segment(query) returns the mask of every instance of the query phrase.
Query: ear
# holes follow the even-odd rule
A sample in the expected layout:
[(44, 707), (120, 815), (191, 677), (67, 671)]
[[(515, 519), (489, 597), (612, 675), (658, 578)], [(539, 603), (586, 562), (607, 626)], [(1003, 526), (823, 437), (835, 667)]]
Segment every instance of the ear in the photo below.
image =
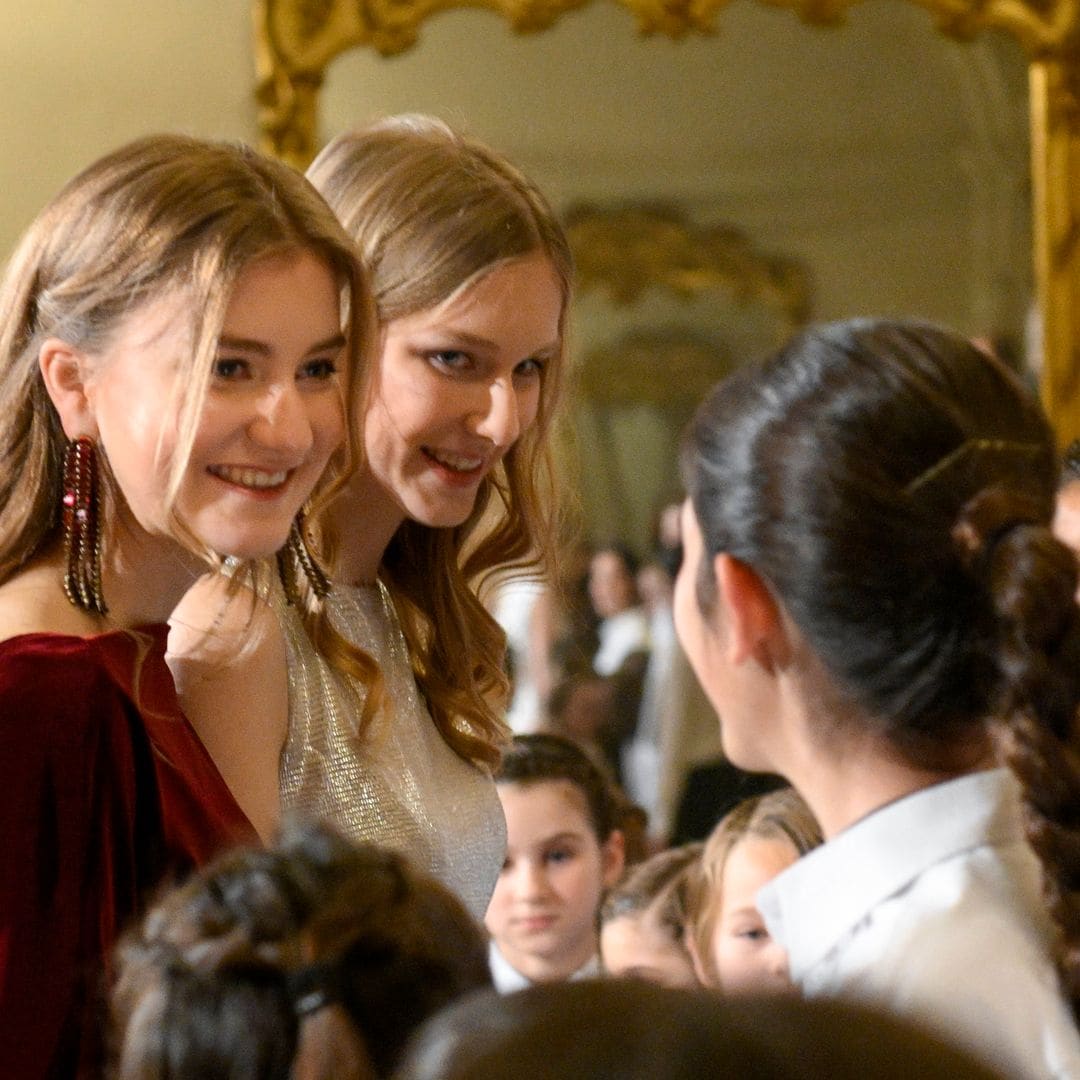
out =
[(790, 650), (780, 608), (769, 587), (753, 568), (729, 554), (721, 553), (714, 558), (714, 570), (718, 586), (719, 599), (725, 608), (726, 644), (729, 662), (736, 666), (753, 658), (768, 671), (786, 663)]
[(46, 390), (59, 416), (64, 432), (70, 440), (82, 436), (98, 437), (96, 419), (87, 390), (92, 366), (86, 354), (58, 338), (48, 338), (39, 349), (38, 362)]
[(621, 878), (625, 864), (625, 837), (621, 830), (616, 829), (612, 831), (602, 848), (602, 859), (603, 883), (605, 888), (610, 888)]

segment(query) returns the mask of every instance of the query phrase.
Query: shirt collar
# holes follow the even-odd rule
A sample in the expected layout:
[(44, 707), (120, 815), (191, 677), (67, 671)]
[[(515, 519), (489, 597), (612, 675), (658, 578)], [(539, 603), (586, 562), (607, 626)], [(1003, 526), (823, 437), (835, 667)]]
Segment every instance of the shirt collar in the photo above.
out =
[[(533, 984), (530, 980), (513, 967), (503, 955), (493, 939), (489, 939), (489, 965), (496, 990), (504, 994), (527, 988)], [(589, 978), (598, 977), (602, 974), (598, 955), (594, 954), (582, 966), (569, 976), (568, 982)]]
[(1019, 784), (1008, 769), (998, 769), (970, 774), (926, 788), (881, 807), (803, 857), (761, 889), (755, 900), (771, 935), (787, 949), (792, 980), (796, 983), (875, 907), (904, 888), (934, 864), (987, 843), (1004, 844), (1024, 839)]

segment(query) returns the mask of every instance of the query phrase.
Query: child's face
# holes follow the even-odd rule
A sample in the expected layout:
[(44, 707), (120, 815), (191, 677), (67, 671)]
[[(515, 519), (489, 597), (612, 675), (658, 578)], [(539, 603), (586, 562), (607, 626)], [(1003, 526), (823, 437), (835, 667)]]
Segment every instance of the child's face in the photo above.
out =
[(596, 919), (602, 891), (619, 877), (623, 866), (622, 836), (616, 832), (602, 845), (593, 830), (584, 793), (568, 780), (545, 780), (526, 783), (502, 783), (497, 786), (507, 823), (507, 854), (484, 921), (507, 962), (532, 981), (553, 981), (568, 977), (595, 954), (597, 947)]
[(615, 977), (633, 977), (670, 987), (695, 987), (699, 985), (689, 955), (679, 942), (672, 939), (670, 931), (659, 925), (651, 909), (617, 917), (604, 923), (600, 935), (601, 954), (605, 971)]
[(727, 993), (783, 991), (790, 989), (786, 951), (769, 935), (754, 900), (759, 889), (798, 859), (798, 853), (788, 840), (748, 835), (739, 840), (730, 850), (723, 869), (720, 910), (712, 937), (712, 957), (720, 988)]

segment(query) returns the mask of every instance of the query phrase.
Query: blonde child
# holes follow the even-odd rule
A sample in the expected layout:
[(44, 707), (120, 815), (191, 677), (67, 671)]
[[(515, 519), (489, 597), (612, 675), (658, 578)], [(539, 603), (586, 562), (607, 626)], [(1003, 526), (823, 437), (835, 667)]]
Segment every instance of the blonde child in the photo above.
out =
[(688, 885), (688, 944), (701, 983), (731, 993), (758, 992), (783, 992), (791, 988), (786, 951), (772, 939), (754, 902), (758, 890), (822, 841), (821, 830), (806, 804), (792, 788), (786, 788), (742, 801), (722, 818), (710, 835)]
[(604, 899), (600, 915), (600, 953), (605, 972), (616, 977), (632, 977), (671, 987), (694, 987), (699, 985), (691, 954), (686, 944), (686, 888), (691, 870), (700, 859), (703, 845), (694, 843), (659, 852), (631, 869)]
[(618, 827), (618, 804), (612, 785), (601, 768), (573, 741), (548, 733), (515, 736), (495, 779), (507, 826), (507, 852), (485, 919), (491, 937), (490, 960), (495, 986), (505, 993), (534, 984), (599, 975), (597, 915), (604, 890), (619, 880), (624, 864), (624, 839)]

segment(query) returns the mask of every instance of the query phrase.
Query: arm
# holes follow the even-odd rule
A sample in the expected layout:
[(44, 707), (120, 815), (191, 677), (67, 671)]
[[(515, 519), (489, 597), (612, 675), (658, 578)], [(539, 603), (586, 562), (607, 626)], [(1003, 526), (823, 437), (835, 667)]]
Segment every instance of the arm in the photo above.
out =
[(245, 588), (229, 597), (227, 579), (219, 574), (202, 578), (185, 596), (171, 618), (167, 660), (184, 710), (239, 805), (264, 840), (274, 836), (280, 816), (278, 769), (288, 729), (288, 688), (285, 643), (276, 614), (266, 602)]

